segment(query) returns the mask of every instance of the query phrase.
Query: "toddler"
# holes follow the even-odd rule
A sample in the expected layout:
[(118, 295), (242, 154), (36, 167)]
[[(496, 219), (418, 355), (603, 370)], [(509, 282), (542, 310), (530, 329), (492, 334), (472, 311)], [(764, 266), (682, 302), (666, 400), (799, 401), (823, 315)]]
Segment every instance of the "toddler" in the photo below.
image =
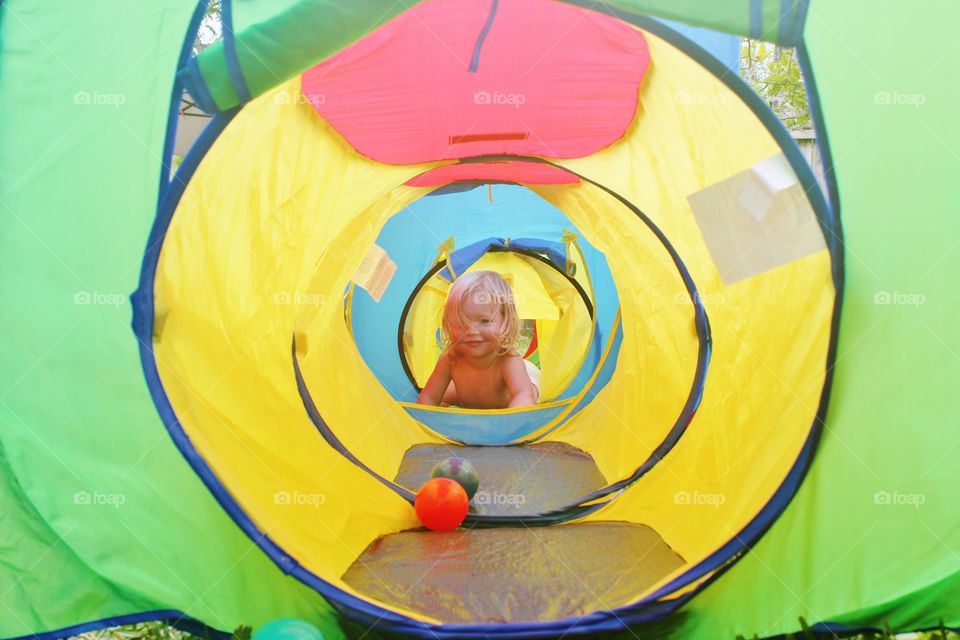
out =
[(434, 370), (418, 398), (418, 403), (437, 406), (441, 403), (476, 409), (497, 409), (533, 405), (539, 398), (539, 390), (530, 377), (538, 380), (539, 369), (522, 359), (514, 349), (520, 326), (511, 288), (498, 273), (491, 271), (477, 271), (465, 274), (455, 280), (450, 289), (443, 313), (442, 330), (445, 347)]

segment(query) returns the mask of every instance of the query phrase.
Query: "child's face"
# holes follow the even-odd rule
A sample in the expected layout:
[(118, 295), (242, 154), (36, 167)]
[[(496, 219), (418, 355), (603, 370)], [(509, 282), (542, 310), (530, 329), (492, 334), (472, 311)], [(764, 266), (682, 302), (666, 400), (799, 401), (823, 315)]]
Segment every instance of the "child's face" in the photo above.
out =
[(456, 349), (463, 355), (475, 358), (482, 358), (497, 352), (500, 347), (499, 337), (501, 330), (502, 321), (496, 302), (482, 292), (467, 296), (463, 305), (463, 314), (467, 322), (467, 326), (460, 326), (454, 323), (451, 329), (451, 337)]

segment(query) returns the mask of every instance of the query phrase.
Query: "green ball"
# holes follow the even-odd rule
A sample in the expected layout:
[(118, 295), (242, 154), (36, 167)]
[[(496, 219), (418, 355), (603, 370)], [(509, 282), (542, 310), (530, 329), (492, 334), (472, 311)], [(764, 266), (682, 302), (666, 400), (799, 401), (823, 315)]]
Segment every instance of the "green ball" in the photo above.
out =
[(306, 621), (295, 618), (282, 618), (270, 622), (263, 626), (253, 635), (252, 640), (324, 640), (325, 636), (317, 627)]
[(479, 478), (473, 466), (468, 460), (458, 457), (450, 457), (437, 464), (433, 469), (431, 473), (431, 479), (439, 477), (446, 478), (456, 481), (463, 487), (467, 494), (468, 500), (472, 498), (476, 493), (479, 487)]

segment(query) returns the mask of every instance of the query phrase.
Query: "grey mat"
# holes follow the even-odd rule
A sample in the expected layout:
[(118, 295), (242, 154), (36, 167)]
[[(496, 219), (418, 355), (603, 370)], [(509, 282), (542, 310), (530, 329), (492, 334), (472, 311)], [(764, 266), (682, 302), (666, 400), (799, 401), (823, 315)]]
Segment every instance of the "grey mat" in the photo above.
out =
[(508, 447), (474, 447), (447, 445), (417, 445), (406, 451), (394, 482), (415, 492), (427, 480), (434, 465), (447, 457), (458, 456), (470, 460), (480, 477), (480, 489), (471, 504), (473, 512), (486, 515), (529, 515), (567, 506), (592, 491), (606, 486), (607, 482), (590, 455), (570, 445), (551, 442), (533, 445)]
[(344, 581), (365, 595), (393, 606), (416, 611), (448, 623), (479, 623), (549, 621), (623, 606), (633, 601), (642, 591), (685, 562), (652, 529), (644, 525), (619, 522), (590, 522), (535, 528), (459, 529), (451, 532), (407, 531), (385, 536), (373, 542), (345, 573)]

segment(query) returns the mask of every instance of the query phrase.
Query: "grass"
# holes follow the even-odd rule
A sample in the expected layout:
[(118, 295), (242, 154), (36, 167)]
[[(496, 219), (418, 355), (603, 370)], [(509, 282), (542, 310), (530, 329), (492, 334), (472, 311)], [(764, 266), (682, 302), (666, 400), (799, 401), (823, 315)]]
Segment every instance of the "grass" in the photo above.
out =
[[(92, 631), (75, 636), (70, 640), (210, 640), (210, 638), (194, 635), (178, 629), (162, 621), (151, 621), (113, 627)], [(250, 627), (241, 625), (233, 632), (231, 640), (250, 640), (253, 631)]]
[[(179, 630), (163, 622), (145, 622), (93, 631), (76, 636), (71, 640), (209, 640)], [(884, 623), (885, 630), (878, 633), (847, 636), (850, 640), (960, 640), (960, 635), (945, 628), (942, 622), (939, 630), (893, 634), (886, 623)], [(814, 633), (802, 617), (799, 622), (802, 630), (799, 634), (786, 634), (786, 640), (832, 640), (841, 637), (834, 634), (824, 633)], [(233, 633), (232, 640), (250, 640), (252, 629), (247, 626), (240, 626)], [(746, 637), (738, 634), (735, 640), (751, 640), (759, 636)]]
[[(888, 624), (884, 620), (883, 630), (875, 633), (858, 634), (845, 637), (851, 640), (960, 640), (960, 636), (952, 631), (945, 628), (943, 621), (941, 619), (939, 630), (894, 634), (890, 629)], [(817, 633), (811, 630), (809, 624), (801, 617), (799, 623), (802, 630), (799, 634), (785, 634), (785, 640), (830, 640), (842, 638), (834, 633)], [(738, 635), (735, 640), (750, 640), (744, 636)], [(754, 639), (759, 640), (758, 636), (753, 636)]]

